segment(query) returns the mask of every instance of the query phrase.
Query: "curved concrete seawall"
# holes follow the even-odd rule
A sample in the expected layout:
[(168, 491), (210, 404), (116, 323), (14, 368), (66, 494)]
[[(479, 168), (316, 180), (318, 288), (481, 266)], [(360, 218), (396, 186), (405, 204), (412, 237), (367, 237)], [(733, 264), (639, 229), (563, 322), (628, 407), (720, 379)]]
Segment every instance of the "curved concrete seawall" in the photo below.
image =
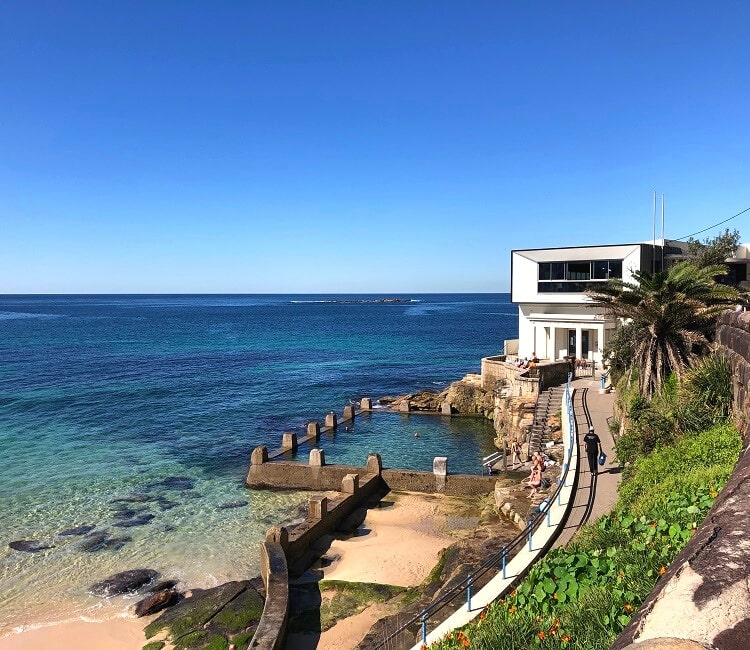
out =
[[(750, 454), (748, 450), (750, 427), (748, 384), (750, 380), (750, 313), (725, 312), (720, 316), (717, 337), (720, 352), (729, 362), (732, 375), (735, 419), (745, 442), (745, 447), (729, 481), (693, 538), (677, 557), (613, 646), (615, 650), (630, 648), (641, 650), (664, 648), (713, 648), (717, 650), (738, 650), (750, 648), (750, 476)], [(681, 645), (666, 646), (656, 639), (682, 639)]]

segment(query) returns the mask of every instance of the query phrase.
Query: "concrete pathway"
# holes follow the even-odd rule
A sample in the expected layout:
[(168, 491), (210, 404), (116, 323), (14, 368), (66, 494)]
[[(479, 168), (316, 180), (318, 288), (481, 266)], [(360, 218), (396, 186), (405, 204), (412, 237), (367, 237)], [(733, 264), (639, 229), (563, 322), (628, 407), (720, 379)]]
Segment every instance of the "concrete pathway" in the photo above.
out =
[[(606, 394), (599, 394), (601, 383), (599, 378), (581, 378), (572, 382), (575, 389), (574, 406), (576, 422), (579, 433), (580, 456), (582, 460), (579, 468), (578, 485), (571, 512), (564, 528), (552, 547), (557, 548), (565, 545), (570, 541), (579, 527), (589, 521), (594, 521), (600, 516), (609, 512), (616, 502), (621, 470), (614, 460), (614, 439), (609, 429), (609, 421), (612, 416), (616, 396), (614, 391)], [(602, 442), (602, 447), (607, 457), (607, 462), (601, 467), (594, 482), (590, 473), (582, 438), (588, 430), (589, 422), (593, 425)]]

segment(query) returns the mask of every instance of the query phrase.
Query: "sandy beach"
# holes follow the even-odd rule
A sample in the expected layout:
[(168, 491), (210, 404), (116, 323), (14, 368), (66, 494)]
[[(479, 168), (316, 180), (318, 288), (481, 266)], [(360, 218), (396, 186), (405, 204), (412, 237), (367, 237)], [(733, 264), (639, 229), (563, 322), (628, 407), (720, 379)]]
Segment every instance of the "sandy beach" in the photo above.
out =
[[(475, 518), (451, 515), (455, 509), (451, 499), (417, 494), (389, 494), (384, 501), (384, 507), (370, 509), (356, 536), (343, 540), (334, 540), (326, 554), (331, 563), (323, 569), (324, 579), (369, 582), (413, 587), (421, 583), (437, 562), (440, 551), (457, 540), (448, 532), (469, 532), (476, 524)], [(146, 641), (142, 630), (150, 619), (116, 618), (103, 622), (70, 621), (27, 630), (0, 639), (0, 650), (36, 650), (47, 647), (72, 648), (79, 650), (140, 650)], [(318, 643), (319, 648), (354, 648), (376, 620), (383, 615), (382, 606), (375, 605), (356, 616), (341, 621), (322, 634)]]
[[(396, 585), (407, 587), (420, 585), (438, 562), (440, 552), (474, 530), (478, 522), (478, 517), (456, 515), (462, 504), (459, 500), (441, 496), (412, 493), (391, 493), (384, 498), (385, 507), (370, 509), (357, 534), (351, 538), (334, 540), (325, 555), (330, 564), (322, 567), (323, 579)], [(376, 604), (369, 607), (359, 614), (342, 620), (321, 634), (317, 643), (317, 649), (347, 650), (355, 648), (376, 621), (387, 613), (385, 606)], [(300, 650), (312, 647), (303, 635), (289, 635), (288, 648)]]
[(0, 650), (38, 650), (42, 648), (54, 648), (84, 650), (140, 650), (146, 642), (142, 629), (152, 619), (116, 618), (104, 622), (70, 621), (27, 630), (10, 636), (0, 638)]

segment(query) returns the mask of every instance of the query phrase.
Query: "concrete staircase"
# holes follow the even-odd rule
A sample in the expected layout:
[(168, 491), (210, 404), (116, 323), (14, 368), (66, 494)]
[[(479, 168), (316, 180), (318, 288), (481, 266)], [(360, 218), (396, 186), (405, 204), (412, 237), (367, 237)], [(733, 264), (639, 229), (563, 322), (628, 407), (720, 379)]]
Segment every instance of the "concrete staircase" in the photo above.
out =
[(529, 445), (529, 455), (542, 450), (545, 444), (549, 439), (549, 434), (550, 430), (547, 424), (550, 415), (554, 414), (560, 410), (562, 398), (565, 390), (565, 386), (557, 386), (545, 390), (540, 394), (536, 404), (533, 421), (530, 432)]

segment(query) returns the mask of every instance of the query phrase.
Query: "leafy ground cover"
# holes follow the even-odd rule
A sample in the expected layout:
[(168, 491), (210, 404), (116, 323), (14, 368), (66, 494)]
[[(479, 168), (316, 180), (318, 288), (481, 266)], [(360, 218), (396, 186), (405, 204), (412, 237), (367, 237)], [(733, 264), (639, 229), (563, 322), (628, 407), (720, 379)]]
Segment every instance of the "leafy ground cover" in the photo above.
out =
[(730, 474), (741, 448), (741, 436), (729, 425), (719, 425), (699, 433), (686, 433), (672, 446), (663, 447), (637, 459), (628, 469), (621, 488), (618, 504), (612, 512), (582, 530), (568, 546), (551, 552), (532, 569), (524, 581), (503, 600), (493, 603), (474, 623), (431, 646), (443, 650), (474, 648), (509, 650), (532, 648), (548, 649), (557, 648), (584, 650), (609, 647), (704, 518)]

